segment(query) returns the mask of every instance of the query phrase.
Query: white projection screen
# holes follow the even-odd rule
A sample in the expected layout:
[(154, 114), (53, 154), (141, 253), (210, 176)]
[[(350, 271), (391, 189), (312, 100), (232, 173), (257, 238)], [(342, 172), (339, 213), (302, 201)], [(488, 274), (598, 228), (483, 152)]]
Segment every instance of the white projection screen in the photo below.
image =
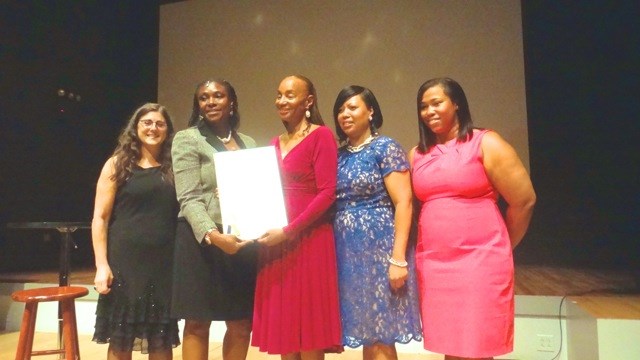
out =
[(207, 78), (227, 79), (237, 91), (241, 116), (240, 130), (256, 139), (259, 145), (265, 145), (284, 129), (276, 113), (274, 102), (279, 81), (287, 75), (302, 74), (311, 79), (317, 88), (319, 108), (327, 125), (334, 130), (332, 110), (336, 96), (343, 87), (354, 84), (369, 87), (378, 99), (385, 120), (380, 133), (396, 139), (408, 150), (418, 141), (416, 101), (417, 90), (423, 82), (433, 77), (448, 76), (460, 82), (467, 94), (474, 122), (477, 126), (495, 129), (513, 145), (528, 169), (529, 157), (526, 110), (521, 8), (519, 0), (446, 0), (350, 1), (332, 0), (310, 1), (218, 1), (194, 0), (161, 5), (160, 13), (159, 66), (158, 101), (169, 108), (178, 129), (186, 127), (196, 84)]

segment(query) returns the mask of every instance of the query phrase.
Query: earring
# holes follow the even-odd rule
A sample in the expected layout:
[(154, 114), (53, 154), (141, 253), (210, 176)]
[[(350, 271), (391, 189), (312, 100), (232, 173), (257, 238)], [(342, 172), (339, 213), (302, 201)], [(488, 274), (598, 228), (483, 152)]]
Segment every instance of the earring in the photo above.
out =
[(309, 110), (307, 109), (305, 112), (305, 116), (308, 120), (311, 116), (311, 114)]
[(204, 119), (203, 115), (199, 115), (198, 118), (199, 120), (203, 120)]
[(371, 121), (372, 123), (373, 118), (372, 120), (372, 115), (370, 115), (368, 119), (370, 123)]
[(233, 108), (231, 111), (230, 109), (230, 116), (233, 116), (234, 114)]

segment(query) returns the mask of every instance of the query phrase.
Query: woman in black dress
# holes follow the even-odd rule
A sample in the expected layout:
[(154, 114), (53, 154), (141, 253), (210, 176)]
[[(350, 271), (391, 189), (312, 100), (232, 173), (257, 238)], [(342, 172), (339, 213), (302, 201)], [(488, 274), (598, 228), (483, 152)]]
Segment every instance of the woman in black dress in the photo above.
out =
[(171, 280), (175, 227), (178, 209), (175, 193), (170, 153), (173, 125), (166, 109), (161, 105), (149, 103), (137, 109), (120, 135), (119, 143), (112, 157), (107, 160), (98, 179), (92, 228), (92, 238), (96, 265), (95, 288), (100, 294), (97, 307), (95, 331), (93, 341), (100, 343), (109, 343), (107, 359), (130, 359), (133, 350), (149, 354), (149, 359), (172, 359), (172, 347), (179, 345), (177, 320), (170, 318)]

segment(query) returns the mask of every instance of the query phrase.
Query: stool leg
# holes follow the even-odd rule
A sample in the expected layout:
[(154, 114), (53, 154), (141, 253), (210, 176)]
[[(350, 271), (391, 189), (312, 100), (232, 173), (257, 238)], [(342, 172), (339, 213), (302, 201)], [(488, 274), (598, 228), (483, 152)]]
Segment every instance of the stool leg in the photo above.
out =
[(80, 355), (79, 344), (77, 328), (77, 321), (75, 309), (75, 303), (72, 299), (71, 304), (71, 312), (72, 318), (71, 322), (73, 325), (73, 340), (75, 344), (75, 349), (76, 355), (78, 360), (80, 360)]
[(73, 331), (72, 329), (73, 336), (73, 340), (75, 345), (76, 359), (80, 360), (80, 353), (78, 336), (77, 327), (77, 321), (75, 309), (75, 303), (72, 299), (70, 302), (72, 320), (70, 320), (73, 326)]
[(35, 326), (38, 304), (37, 302), (26, 302), (22, 321), (18, 345), (15, 360), (30, 360), (33, 345)]
[(75, 313), (75, 308), (74, 299), (62, 300), (63, 322), (63, 333), (65, 352), (65, 360), (79, 360), (80, 358), (78, 341), (77, 328)]

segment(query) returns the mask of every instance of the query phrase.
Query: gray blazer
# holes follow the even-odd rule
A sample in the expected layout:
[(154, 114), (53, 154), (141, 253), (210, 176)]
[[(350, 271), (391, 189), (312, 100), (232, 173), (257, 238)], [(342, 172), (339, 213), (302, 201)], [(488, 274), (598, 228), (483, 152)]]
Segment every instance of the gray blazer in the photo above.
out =
[[(219, 201), (215, 194), (217, 186), (215, 174), (215, 165), (213, 159), (213, 154), (224, 146), (207, 126), (201, 125), (178, 131), (175, 135), (172, 146), (172, 158), (177, 198), (180, 205), (179, 217), (184, 217), (190, 225), (197, 241), (201, 242), (207, 231), (222, 223)], [(256, 142), (250, 137), (241, 133), (236, 133), (236, 142), (243, 143), (247, 149), (256, 147)]]

